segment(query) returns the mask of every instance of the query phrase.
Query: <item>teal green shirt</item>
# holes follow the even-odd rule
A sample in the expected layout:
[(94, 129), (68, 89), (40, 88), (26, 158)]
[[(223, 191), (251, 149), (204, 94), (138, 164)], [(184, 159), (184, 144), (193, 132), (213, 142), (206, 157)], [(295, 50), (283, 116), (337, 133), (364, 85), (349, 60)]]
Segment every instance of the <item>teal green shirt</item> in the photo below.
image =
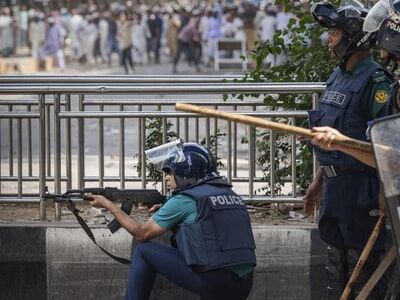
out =
[(183, 222), (187, 224), (193, 223), (197, 216), (197, 209), (196, 204), (193, 198), (186, 195), (178, 194), (167, 199), (163, 206), (152, 216), (153, 220), (163, 229), (170, 230), (176, 225)]
[[(363, 106), (362, 109), (367, 117), (371, 120), (383, 116), (384, 107), (389, 98), (390, 91), (390, 87), (392, 80), (386, 73), (382, 71), (378, 71), (370, 80), (367, 84), (363, 92), (362, 102)], [(372, 56), (369, 56), (358, 64), (350, 71), (345, 71), (345, 78), (357, 77), (359, 75), (364, 72), (367, 67), (375, 63), (375, 62)]]
[[(183, 223), (188, 224), (192, 223), (196, 220), (197, 214), (197, 209), (195, 200), (191, 197), (186, 195), (179, 194), (168, 198), (164, 204), (152, 217), (155, 222), (163, 229), (170, 230), (176, 225), (183, 222)], [(231, 266), (230, 269), (240, 277), (242, 277), (248, 274), (253, 271), (254, 267), (252, 264), (238, 264), (240, 265)]]

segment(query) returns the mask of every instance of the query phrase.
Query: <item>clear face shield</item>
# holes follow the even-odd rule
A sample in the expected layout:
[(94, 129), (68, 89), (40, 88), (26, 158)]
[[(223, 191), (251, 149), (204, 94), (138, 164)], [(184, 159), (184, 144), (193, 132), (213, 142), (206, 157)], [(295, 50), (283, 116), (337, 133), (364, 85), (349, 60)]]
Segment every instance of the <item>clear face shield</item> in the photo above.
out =
[(362, 1), (354, 0), (343, 0), (345, 1), (341, 1), (341, 6), (339, 7), (347, 7), (349, 8), (345, 10), (345, 17), (348, 18), (360, 18), (363, 16), (363, 12), (365, 14), (367, 10), (365, 5), (364, 5)]
[[(400, 22), (400, 0), (393, 1), (387, 0), (380, 0), (372, 7), (367, 16), (364, 22), (363, 30), (367, 32), (374, 32), (378, 31), (383, 21), (389, 17), (397, 23)], [(397, 9), (397, 14), (396, 12)]]
[(178, 163), (185, 161), (185, 157), (183, 151), (183, 141), (179, 139), (156, 147), (145, 151), (145, 155), (149, 162), (154, 165), (157, 170), (161, 172), (163, 171), (163, 167), (165, 162), (169, 162)]
[(371, 136), (374, 148), (376, 160), (381, 178), (384, 185), (385, 196), (390, 197), (400, 195), (400, 119), (400, 115), (386, 118), (385, 119), (374, 124), (371, 129)]
[(385, 213), (389, 220), (395, 244), (398, 250), (398, 255), (400, 255), (400, 129), (400, 115), (395, 115), (378, 120), (371, 128), (371, 136), (374, 148), (375, 156), (381, 181), (383, 185), (385, 197)]

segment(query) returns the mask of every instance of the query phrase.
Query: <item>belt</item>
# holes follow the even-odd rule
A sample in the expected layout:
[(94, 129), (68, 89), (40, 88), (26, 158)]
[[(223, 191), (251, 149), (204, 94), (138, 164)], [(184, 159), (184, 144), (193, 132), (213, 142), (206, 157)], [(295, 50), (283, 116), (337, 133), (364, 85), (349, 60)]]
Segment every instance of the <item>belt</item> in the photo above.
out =
[(322, 171), (324, 176), (329, 178), (332, 177), (345, 175), (353, 173), (362, 172), (366, 171), (367, 169), (366, 167), (360, 168), (343, 168), (331, 165), (326, 165), (328, 166), (321, 166)]

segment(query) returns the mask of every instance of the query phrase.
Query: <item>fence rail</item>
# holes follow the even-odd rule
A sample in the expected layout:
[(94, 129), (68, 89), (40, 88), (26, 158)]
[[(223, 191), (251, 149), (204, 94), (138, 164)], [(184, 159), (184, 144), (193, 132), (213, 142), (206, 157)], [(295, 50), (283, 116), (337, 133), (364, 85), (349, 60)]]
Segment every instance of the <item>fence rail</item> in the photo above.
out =
[[(40, 202), (40, 219), (47, 218), (43, 194), (45, 185), (50, 185), (56, 194), (64, 189), (79, 188), (95, 184), (101, 186), (112, 182), (122, 188), (133, 185), (144, 188), (150, 184), (145, 167), (144, 149), (150, 146), (150, 140), (164, 143), (174, 134), (186, 141), (204, 142), (206, 146), (213, 148), (223, 165), (222, 172), (241, 192), (245, 200), (262, 201), (277, 203), (302, 201), (297, 194), (296, 179), (300, 174), (296, 174), (297, 145), (295, 136), (289, 137), (290, 149), (286, 160), (291, 167), (291, 173), (288, 179), (288, 195), (279, 195), (273, 188), (268, 196), (255, 194), (254, 190), (262, 188), (265, 179), (262, 170), (257, 164), (256, 134), (253, 129), (245, 125), (174, 111), (173, 105), (178, 101), (207, 106), (239, 114), (245, 114), (265, 118), (280, 118), (294, 124), (299, 120), (304, 120), (307, 115), (305, 111), (267, 111), (261, 99), (255, 97), (240, 101), (233, 97), (228, 101), (224, 101), (224, 94), (274, 94), (277, 98), (281, 94), (311, 94), (315, 106), (319, 94), (324, 88), (324, 83), (240, 83), (224, 82), (220, 76), (174, 77), (125, 76), (93, 77), (46, 77), (0, 77), (0, 203)], [(271, 132), (270, 139), (269, 159), (274, 160), (277, 151), (276, 134)], [(275, 185), (275, 165), (271, 163), (270, 187)], [(60, 207), (56, 205), (56, 221), (61, 219)], [(149, 129), (149, 122), (158, 126), (154, 131)], [(248, 140), (246, 144), (240, 142), (244, 139)], [(203, 94), (209, 94), (206, 99)], [(233, 77), (227, 80), (238, 79)]]

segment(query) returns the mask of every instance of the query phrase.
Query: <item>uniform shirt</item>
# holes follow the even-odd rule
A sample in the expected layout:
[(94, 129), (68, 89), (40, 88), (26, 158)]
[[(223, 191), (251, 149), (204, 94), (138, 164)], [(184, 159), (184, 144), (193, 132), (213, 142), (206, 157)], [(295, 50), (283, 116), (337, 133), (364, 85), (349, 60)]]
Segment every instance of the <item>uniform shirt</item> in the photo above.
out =
[[(391, 80), (383, 71), (379, 71), (371, 79), (366, 86), (364, 90), (362, 99), (363, 103), (362, 109), (367, 117), (371, 120), (383, 116), (384, 112), (384, 107), (386, 103), (389, 99)], [(344, 71), (344, 77), (349, 78), (358, 75), (365, 70), (365, 67), (374, 63), (372, 56), (370, 56), (364, 60), (357, 65), (350, 71)]]
[[(182, 222), (188, 224), (192, 223), (196, 220), (197, 214), (197, 209), (195, 200), (191, 197), (187, 195), (178, 194), (171, 197), (169, 197), (162, 207), (152, 216), (153, 220), (162, 228), (170, 231), (173, 227)], [(239, 264), (228, 268), (239, 276), (242, 277), (246, 275), (251, 272), (254, 268), (252, 264)]]

